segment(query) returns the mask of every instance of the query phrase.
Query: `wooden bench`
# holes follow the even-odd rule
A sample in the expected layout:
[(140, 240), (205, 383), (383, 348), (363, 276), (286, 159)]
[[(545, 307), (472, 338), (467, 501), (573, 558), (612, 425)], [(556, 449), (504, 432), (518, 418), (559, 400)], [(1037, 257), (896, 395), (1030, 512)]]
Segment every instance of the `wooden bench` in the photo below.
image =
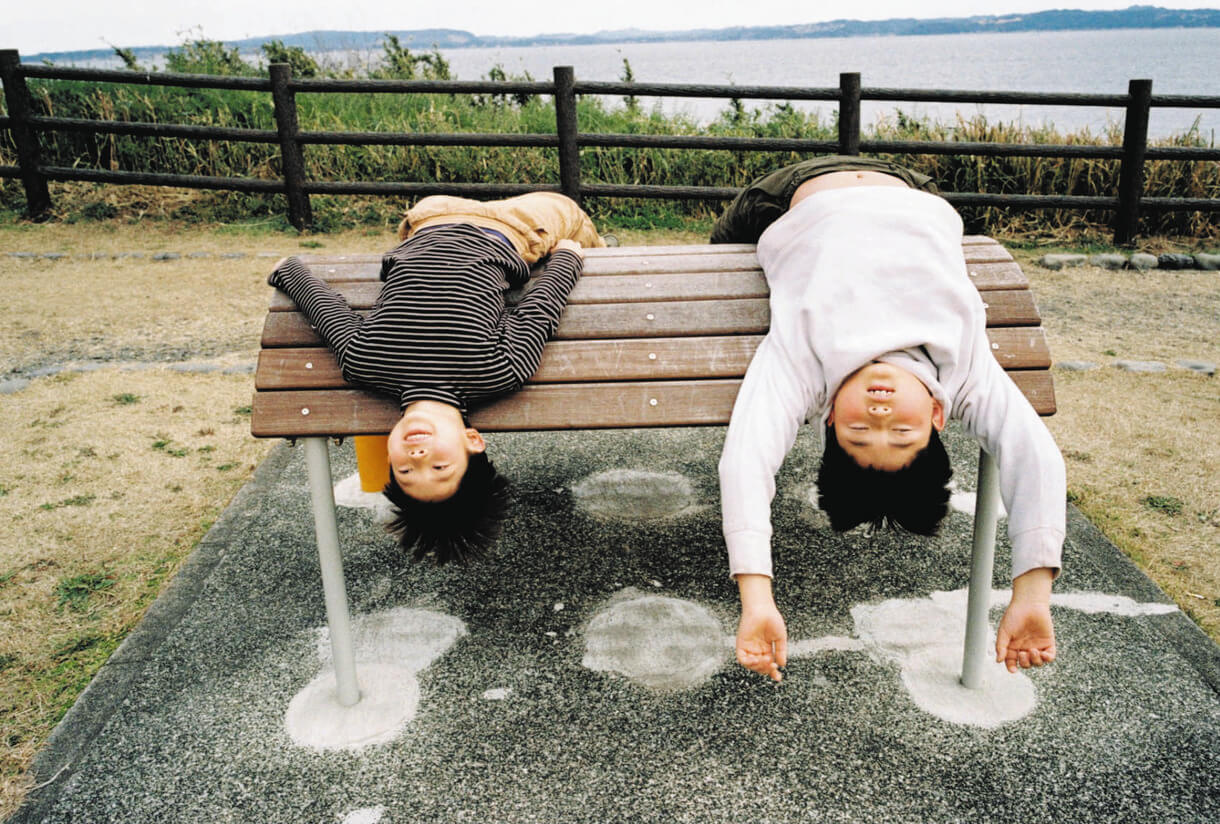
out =
[[(593, 249), (587, 251), (584, 274), (572, 293), (553, 340), (547, 344), (537, 372), (522, 390), (472, 411), (469, 422), (482, 431), (726, 425), (745, 369), (769, 325), (768, 289), (750, 244)], [(255, 382), (252, 427), (254, 436), (304, 439), (341, 704), (358, 701), (326, 438), (387, 434), (400, 414), (395, 400), (347, 386), (335, 360), (287, 296), (276, 291), (266, 319)], [(1055, 413), (1049, 348), (1027, 279), (1009, 253), (989, 237), (965, 237), (963, 251), (970, 276), (986, 303), (988, 334), (996, 357), (1041, 416)], [(981, 451), (963, 684), (978, 687), (987, 658), (988, 613), (998, 495), (994, 463)], [(302, 257), (316, 275), (334, 285), (355, 309), (370, 309), (379, 293), (380, 254)]]

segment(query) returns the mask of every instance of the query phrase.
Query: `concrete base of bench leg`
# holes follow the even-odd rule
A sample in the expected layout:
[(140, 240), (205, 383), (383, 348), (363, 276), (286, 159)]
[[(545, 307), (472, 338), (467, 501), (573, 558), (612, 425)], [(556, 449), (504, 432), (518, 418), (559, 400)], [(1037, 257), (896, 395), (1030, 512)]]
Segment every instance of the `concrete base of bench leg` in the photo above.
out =
[(337, 681), (337, 696), (339, 704), (346, 707), (355, 705), (361, 698), (356, 678), (351, 624), (340, 552), (328, 448), (325, 438), (305, 438), (304, 443), (320, 564), (332, 653)]
[(989, 653), (990, 629), (989, 620), (996, 531), (1000, 502), (997, 465), (993, 457), (980, 448), (971, 568), (967, 609), (967, 619), (961, 685), (971, 689), (978, 689), (982, 687), (985, 668), (991, 657)]

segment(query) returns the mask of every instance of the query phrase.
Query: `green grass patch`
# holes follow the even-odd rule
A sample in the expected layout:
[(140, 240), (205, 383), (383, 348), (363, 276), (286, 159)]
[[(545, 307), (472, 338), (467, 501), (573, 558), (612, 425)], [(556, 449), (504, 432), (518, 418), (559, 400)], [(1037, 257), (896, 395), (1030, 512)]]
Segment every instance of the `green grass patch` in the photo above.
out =
[(132, 405), (140, 401), (140, 396), (130, 393), (120, 393), (112, 396), (112, 400), (116, 403), (114, 404), (121, 406)]
[(57, 502), (47, 502), (40, 505), (39, 509), (50, 511), (66, 507), (89, 506), (97, 497), (92, 494), (82, 494), (61, 500)]
[(1142, 503), (1150, 509), (1172, 516), (1176, 516), (1182, 513), (1184, 502), (1176, 497), (1153, 495), (1142, 498)]
[(113, 575), (101, 573), (83, 573), (73, 576), (62, 578), (56, 584), (55, 593), (57, 597), (57, 607), (62, 608), (67, 606), (76, 611), (82, 611), (86, 608), (91, 597), (95, 593), (112, 588), (115, 582)]

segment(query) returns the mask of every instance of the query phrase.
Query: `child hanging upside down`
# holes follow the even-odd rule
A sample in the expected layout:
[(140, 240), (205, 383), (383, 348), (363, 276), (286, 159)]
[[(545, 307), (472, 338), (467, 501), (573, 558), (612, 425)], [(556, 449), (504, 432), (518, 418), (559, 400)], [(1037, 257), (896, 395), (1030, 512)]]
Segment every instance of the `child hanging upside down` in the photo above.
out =
[(890, 163), (855, 157), (823, 157), (786, 167), (751, 183), (730, 205), (713, 229), (712, 242), (757, 242), (757, 255), (770, 288), (771, 328), (751, 362), (736, 401), (719, 466), (725, 540), (743, 606), (736, 643), (738, 659), (745, 667), (778, 680), (786, 659), (786, 628), (772, 596), (770, 503), (775, 493), (775, 476), (803, 421), (817, 419), (824, 428), (825, 451), (817, 479), (819, 503), (836, 531), (888, 520), (918, 534), (932, 534), (948, 510), (950, 463), (937, 432), (954, 418), (996, 459), (1012, 545), (1013, 597), (997, 631), (996, 654), (1010, 671), (1054, 660), (1056, 648), (1049, 606), (1052, 581), (1059, 571), (1065, 520), (1065, 471), (1062, 458), (1042, 420), (993, 357), (985, 329), (985, 308), (967, 273), (961, 249), (962, 220), (926, 177)]
[[(416, 559), (432, 553), (439, 563), (480, 553), (498, 534), (507, 498), (507, 483), (486, 456), (484, 438), (464, 420), (470, 405), (516, 390), (532, 375), (583, 266), (583, 247), (605, 246), (588, 217), (575, 202), (558, 193), (540, 192), (488, 203), (448, 196), (426, 197), (407, 213), (399, 229), (402, 243), (381, 259), (382, 291), (368, 317), (360, 315), (294, 256), (280, 261), (267, 281), (290, 296), (336, 356), (346, 381), (394, 396), (403, 412), (390, 434), (388, 444), (390, 474), (384, 492), (398, 510), (390, 527), (405, 550), (414, 544)], [(512, 310), (506, 307), (505, 292), (530, 280), (530, 264), (550, 254), (545, 272)]]

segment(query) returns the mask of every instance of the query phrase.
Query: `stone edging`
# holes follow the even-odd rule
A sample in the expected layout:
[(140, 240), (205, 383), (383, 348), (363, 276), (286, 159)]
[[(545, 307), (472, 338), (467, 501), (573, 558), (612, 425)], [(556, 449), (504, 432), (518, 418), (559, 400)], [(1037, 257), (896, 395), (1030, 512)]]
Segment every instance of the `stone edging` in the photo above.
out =
[(265, 251), (256, 253), (238, 252), (215, 253), (203, 251), (185, 253), (164, 251), (152, 253), (138, 252), (124, 252), (110, 253), (98, 252), (70, 254), (63, 252), (35, 252), (16, 251), (7, 253), (8, 258), (24, 260), (112, 260), (123, 259), (165, 261), (184, 259), (205, 259), (214, 258), (223, 260), (249, 258), (283, 258), (283, 253)]
[[(1138, 373), (1163, 373), (1168, 371), (1169, 367), (1164, 363), (1156, 361), (1114, 360), (1110, 365), (1122, 371)], [(1180, 359), (1175, 362), (1175, 367), (1207, 376), (1214, 376), (1217, 368), (1216, 364), (1204, 361), (1184, 359)], [(1087, 361), (1066, 360), (1054, 363), (1054, 368), (1066, 371), (1087, 371), (1099, 368), (1099, 364)]]
[(1169, 253), (1158, 255), (1143, 253), (1135, 253), (1128, 255), (1120, 253), (1110, 253), (1090, 255), (1065, 253), (1063, 254), (1046, 254), (1035, 260), (1036, 264), (1050, 270), (1058, 270), (1089, 265), (1111, 270), (1128, 269), (1142, 271), (1156, 268), (1170, 270), (1182, 270), (1193, 269), (1209, 271), (1220, 271), (1220, 254), (1203, 253), (1189, 254)]

